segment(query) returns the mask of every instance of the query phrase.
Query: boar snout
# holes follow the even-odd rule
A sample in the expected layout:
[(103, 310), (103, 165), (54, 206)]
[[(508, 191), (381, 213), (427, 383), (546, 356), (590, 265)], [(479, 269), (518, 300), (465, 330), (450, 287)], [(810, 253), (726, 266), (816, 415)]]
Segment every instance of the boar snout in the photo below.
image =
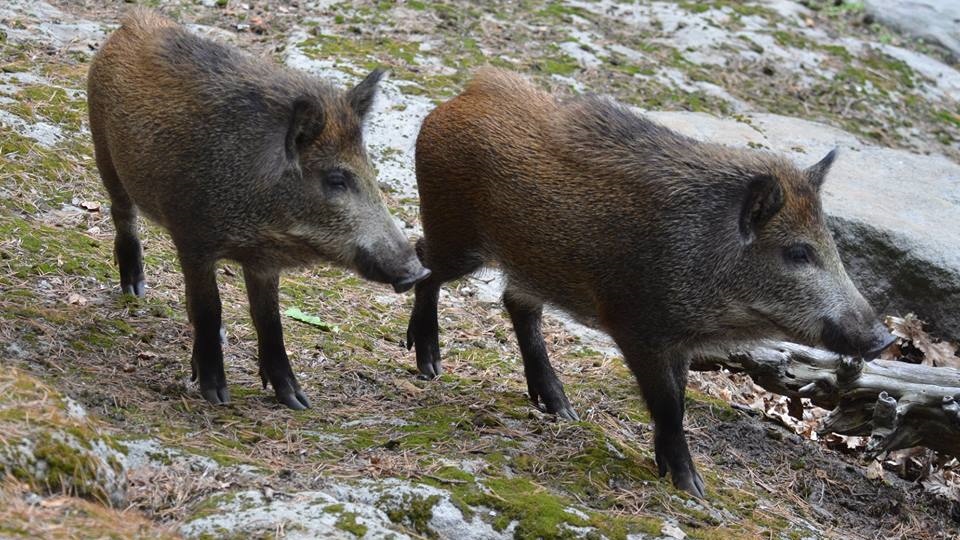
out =
[(392, 284), (394, 289), (397, 293), (401, 293), (407, 291), (417, 283), (425, 279), (431, 275), (431, 271), (421, 265), (419, 271), (412, 273), (406, 278), (397, 281)]
[(356, 269), (364, 277), (371, 280), (392, 285), (395, 291), (399, 293), (408, 290), (420, 281), (427, 278), (431, 274), (430, 270), (422, 266), (412, 247), (404, 243), (401, 248), (366, 249), (362, 248), (358, 250), (355, 260)]
[(824, 345), (831, 350), (841, 354), (861, 357), (867, 360), (875, 359), (881, 352), (892, 344), (896, 339), (875, 316), (871, 316), (868, 322), (862, 321), (855, 315), (851, 314), (837, 319), (824, 319), (821, 339)]

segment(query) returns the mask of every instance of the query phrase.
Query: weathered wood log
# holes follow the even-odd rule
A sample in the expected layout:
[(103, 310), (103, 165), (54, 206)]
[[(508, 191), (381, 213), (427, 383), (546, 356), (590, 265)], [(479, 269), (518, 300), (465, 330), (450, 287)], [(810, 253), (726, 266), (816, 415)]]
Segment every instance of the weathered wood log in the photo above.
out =
[(831, 410), (820, 429), (821, 433), (833, 432), (846, 435), (871, 435), (866, 451), (874, 455), (887, 451), (918, 446), (923, 446), (949, 455), (960, 456), (960, 370), (946, 367), (932, 367), (901, 362), (877, 360), (870, 362), (788, 342), (764, 342), (750, 348), (733, 351), (726, 355), (706, 355), (693, 360), (691, 370), (710, 371), (722, 368), (748, 374), (760, 386), (771, 392), (795, 398), (809, 398), (814, 405)]

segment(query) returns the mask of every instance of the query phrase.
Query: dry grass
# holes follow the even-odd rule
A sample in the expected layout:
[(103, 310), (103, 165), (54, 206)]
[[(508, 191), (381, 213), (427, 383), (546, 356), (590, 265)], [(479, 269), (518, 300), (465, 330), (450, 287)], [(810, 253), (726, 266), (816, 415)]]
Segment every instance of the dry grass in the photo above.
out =
[(0, 480), (0, 537), (42, 538), (52, 540), (73, 540), (101, 538), (122, 539), (171, 539), (180, 537), (171, 528), (158, 525), (144, 518), (134, 511), (120, 511), (80, 498), (63, 495), (54, 495), (40, 499), (33, 495), (28, 486), (14, 479), (9, 478)]

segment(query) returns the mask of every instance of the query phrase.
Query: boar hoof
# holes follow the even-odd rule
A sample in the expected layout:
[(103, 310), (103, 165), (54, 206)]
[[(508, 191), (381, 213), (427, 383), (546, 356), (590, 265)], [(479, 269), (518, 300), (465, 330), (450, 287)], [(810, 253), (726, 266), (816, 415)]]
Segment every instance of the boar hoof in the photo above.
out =
[(545, 407), (546, 411), (550, 413), (555, 414), (560, 418), (571, 421), (579, 421), (580, 419), (577, 413), (569, 406), (555, 410), (550, 410), (550, 407)]
[(439, 359), (434, 360), (430, 360), (422, 362), (418, 362), (418, 372), (419, 370), (418, 378), (424, 380), (433, 380), (438, 378), (442, 372)]
[(570, 404), (562, 389), (558, 393), (553, 390), (543, 393), (531, 392), (531, 401), (540, 409), (548, 413), (557, 415), (559, 418), (572, 421), (580, 421), (579, 416)]
[(309, 400), (299, 388), (289, 388), (276, 394), (278, 401), (287, 407), (293, 410), (304, 410), (311, 407)]
[(205, 400), (214, 405), (225, 404), (230, 402), (229, 390), (225, 387), (220, 388), (215, 388), (201, 389), (201, 394)]
[(122, 284), (121, 288), (123, 294), (125, 294), (142, 298), (145, 296), (145, 280), (140, 280), (133, 283)]
[(696, 470), (692, 469), (673, 475), (673, 482), (675, 487), (687, 492), (697, 498), (705, 499), (705, 485), (702, 479)]

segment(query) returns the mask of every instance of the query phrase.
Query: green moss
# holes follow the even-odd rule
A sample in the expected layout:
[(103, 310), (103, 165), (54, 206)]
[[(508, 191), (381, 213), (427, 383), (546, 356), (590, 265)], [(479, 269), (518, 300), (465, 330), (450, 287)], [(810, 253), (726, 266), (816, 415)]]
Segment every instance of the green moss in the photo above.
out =
[(67, 90), (58, 87), (42, 85), (29, 85), (20, 89), (15, 96), (17, 103), (5, 105), (8, 110), (29, 121), (33, 122), (44, 119), (60, 127), (75, 131), (79, 131), (83, 122), (86, 118), (86, 102), (83, 98), (71, 97)]
[(222, 513), (225, 506), (238, 499), (238, 494), (233, 492), (215, 494), (198, 503), (185, 521), (193, 521)]
[(98, 240), (78, 230), (53, 227), (42, 223), (30, 222), (21, 218), (0, 216), (0, 236), (19, 239), (17, 247), (18, 257), (11, 261), (14, 273), (18, 277), (24, 278), (33, 275), (44, 275), (54, 273), (92, 277), (105, 281), (112, 275), (111, 257)]
[[(40, 480), (46, 490), (50, 492), (58, 492), (62, 491), (84, 495), (92, 495), (103, 500), (107, 500), (109, 494), (103, 492), (101, 487), (95, 482), (98, 468), (95, 460), (91, 457), (80, 452), (70, 445), (54, 437), (53, 433), (40, 433), (35, 441), (34, 454), (37, 461), (46, 463), (47, 468), (45, 477)], [(29, 477), (20, 479), (31, 481), (35, 480)]]
[(419, 50), (419, 42), (403, 42), (384, 37), (376, 38), (350, 38), (333, 35), (320, 35), (309, 39), (299, 44), (304, 53), (319, 58), (340, 58), (359, 63), (365, 68), (370, 69), (379, 65), (389, 59), (389, 64), (395, 65), (400, 59), (408, 65), (415, 65), (415, 57)]
[(837, 57), (846, 62), (852, 60), (853, 56), (847, 49), (846, 47), (839, 45), (820, 45), (819, 49), (832, 55)]
[(809, 49), (813, 46), (810, 41), (800, 34), (783, 30), (776, 30), (771, 33), (776, 42), (782, 46), (800, 49)]
[(454, 438), (461, 441), (477, 437), (472, 430), (474, 424), (466, 415), (465, 411), (458, 409), (452, 409), (445, 405), (434, 407), (422, 407), (414, 413), (411, 423), (400, 427), (400, 445), (404, 448), (431, 448), (437, 443), (447, 442)]
[(697, 2), (683, 1), (679, 2), (678, 6), (692, 13), (697, 14), (704, 13), (712, 9), (719, 10), (723, 10), (733, 14), (737, 18), (744, 16), (759, 16), (771, 19), (775, 16), (775, 12), (769, 8), (746, 1), (740, 0), (709, 0)]
[(586, 10), (580, 7), (567, 5), (561, 2), (553, 1), (547, 3), (545, 7), (535, 14), (544, 17), (552, 18), (557, 20), (566, 22), (571, 20), (572, 16), (577, 16), (583, 18), (590, 18), (590, 13)]
[(436, 532), (429, 527), (429, 522), (433, 516), (433, 508), (440, 499), (439, 495), (434, 495), (427, 497), (411, 494), (405, 494), (399, 504), (389, 503), (386, 513), (392, 522), (412, 527), (416, 532), (431, 538), (437, 538)]
[(686, 405), (688, 410), (705, 409), (713, 416), (724, 421), (732, 421), (739, 418), (739, 414), (726, 401), (713, 397), (694, 389), (688, 389), (686, 395)]
[(368, 527), (356, 521), (357, 514), (350, 512), (343, 512), (335, 523), (335, 526), (340, 529), (350, 533), (359, 538), (365, 536), (368, 530)]

